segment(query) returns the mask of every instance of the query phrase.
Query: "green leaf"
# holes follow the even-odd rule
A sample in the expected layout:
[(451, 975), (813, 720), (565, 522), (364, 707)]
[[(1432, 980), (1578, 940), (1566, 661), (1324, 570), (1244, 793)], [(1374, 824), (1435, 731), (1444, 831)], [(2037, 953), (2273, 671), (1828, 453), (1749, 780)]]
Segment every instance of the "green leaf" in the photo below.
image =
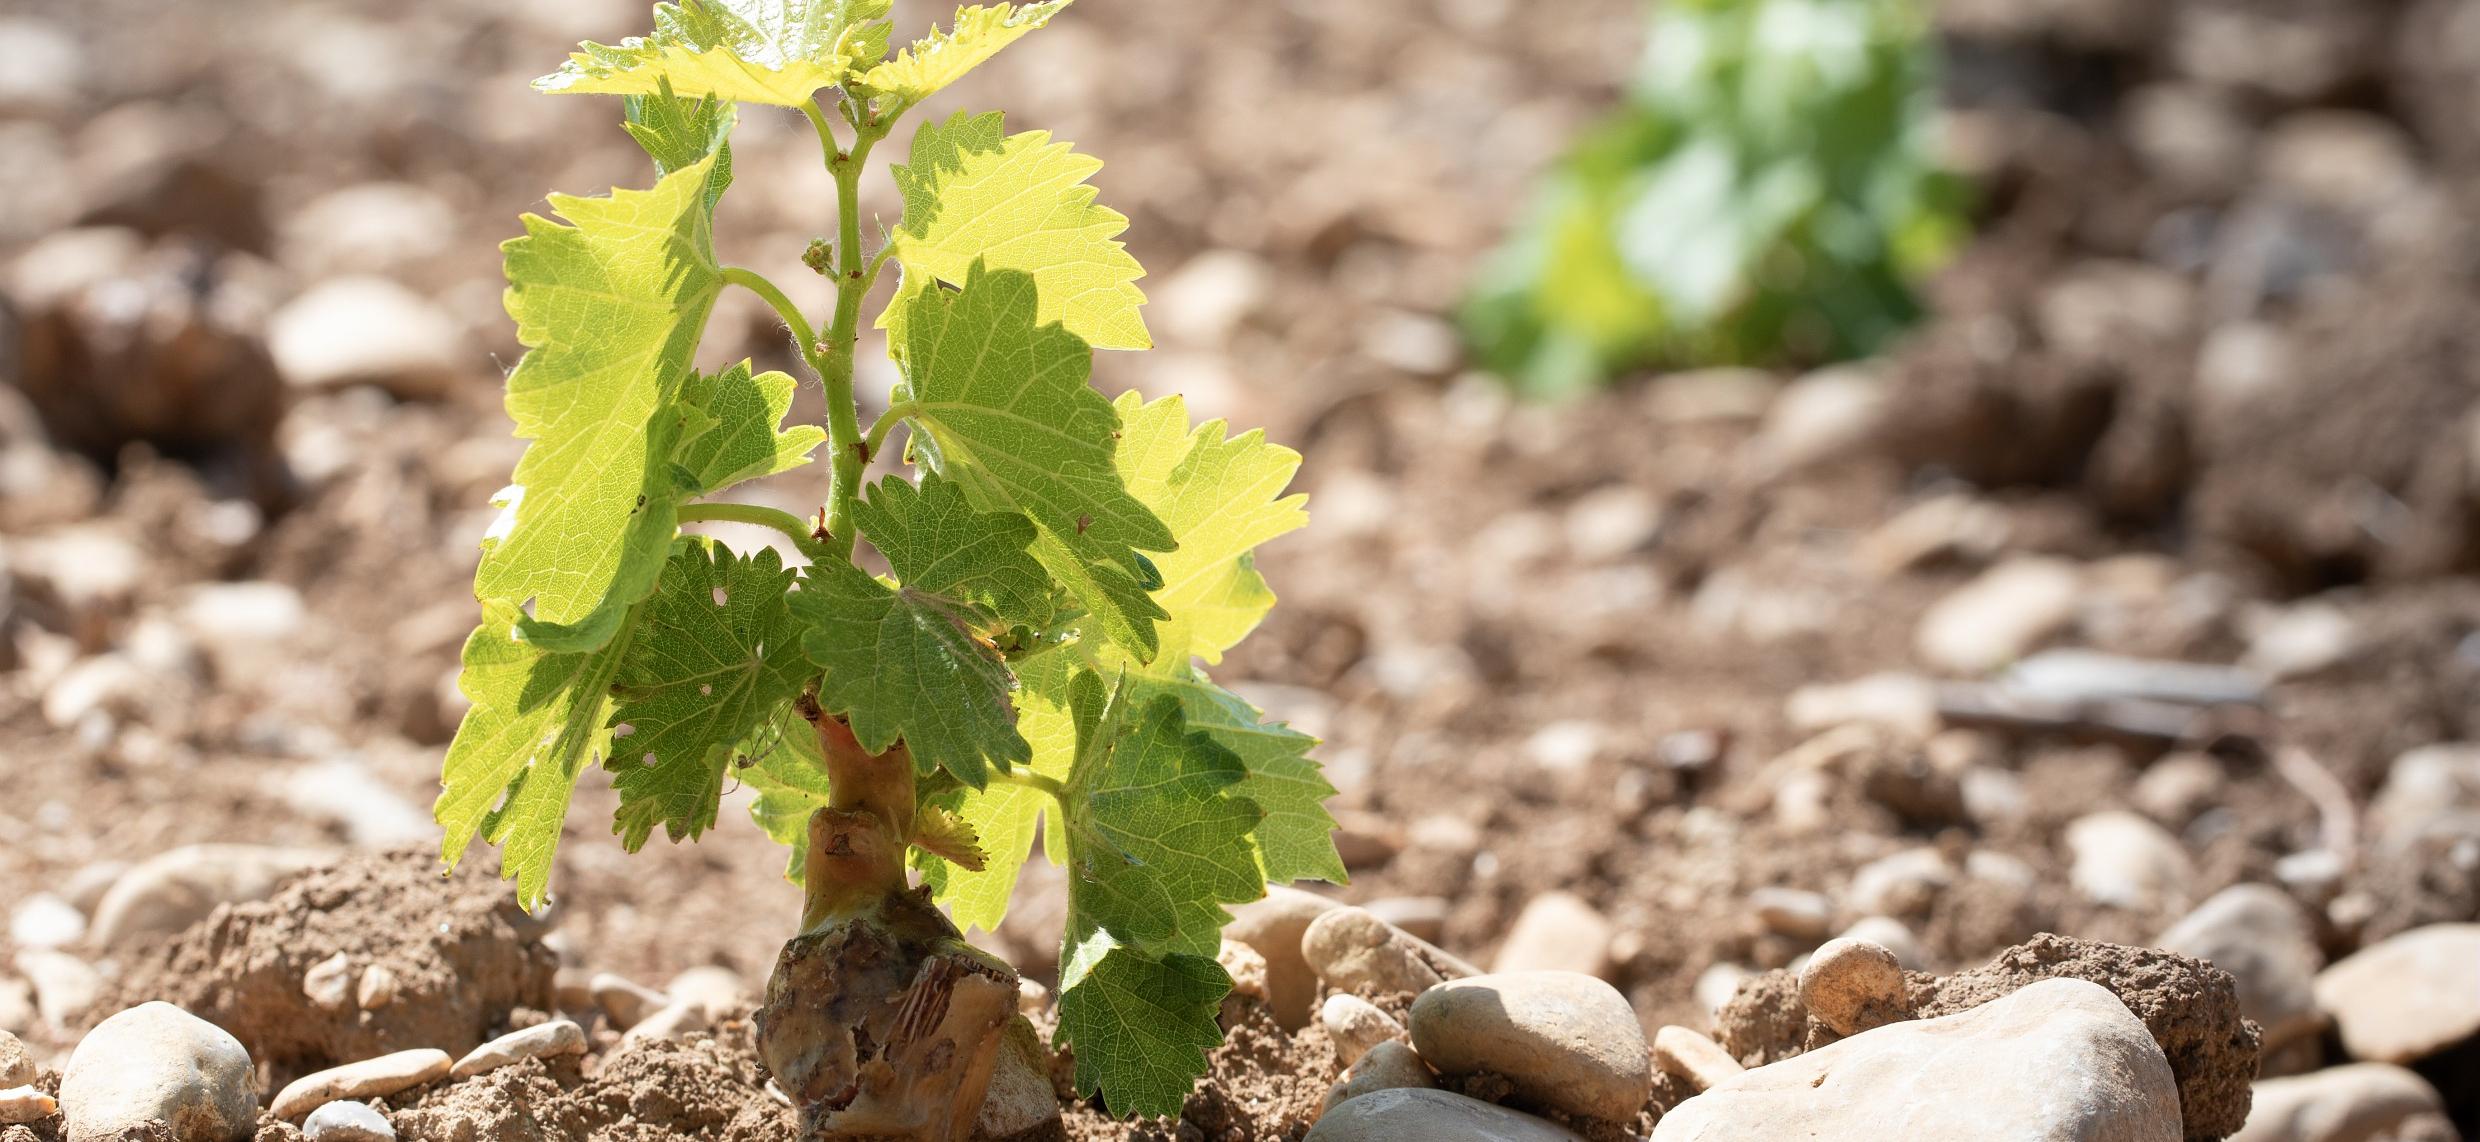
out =
[(524, 637), (556, 652), (590, 651), (612, 636), (625, 609), (652, 590), (677, 527), (672, 458), (684, 416), (668, 406), (690, 373), (692, 354), (722, 281), (711, 248), (711, 214), (704, 196), (712, 157), (664, 175), (651, 191), (619, 190), (606, 199), (552, 195), (551, 206), (573, 224), (525, 215), (526, 235), (503, 245), (509, 286), (505, 302), (528, 351), (509, 378), (505, 402), (518, 436), (532, 440), (500, 500), (504, 512), (487, 537), (475, 586), (477, 597), (531, 604)]
[(536, 89), (550, 93), (653, 94), (666, 82), (681, 96), (706, 96), (791, 107), (806, 105), (818, 90), (843, 84), (855, 67), (878, 60), (887, 51), (889, 0), (685, 0), (654, 7), (655, 30), (650, 36), (626, 38), (618, 46), (585, 42), (559, 71), (534, 81)]
[(742, 482), (796, 469), (808, 463), (810, 452), (826, 439), (825, 430), (813, 424), (782, 428), (796, 389), (795, 379), (775, 371), (752, 375), (750, 363), (745, 360), (717, 374), (694, 374), (683, 389), (681, 403), (699, 410), (715, 427), (680, 443), (674, 459), (687, 477), (686, 495), (711, 495)]
[(544, 901), (568, 803), (577, 780), (591, 758), (608, 746), (607, 694), (628, 640), (623, 638), (590, 653), (553, 653), (515, 636), (522, 613), (513, 602), (486, 599), (483, 622), (464, 644), (459, 689), (472, 703), (442, 763), (442, 791), (434, 805), (434, 818), (443, 827), (442, 858), (453, 869), (476, 835), (503, 848), (502, 872), (516, 880), (520, 903), (531, 910)]
[(814, 810), (828, 806), (831, 792), (824, 759), (815, 729), (792, 703), (785, 703), (735, 751), (747, 760), (738, 773), (741, 780), (759, 794), (750, 809), (752, 819), (768, 836), (790, 848), (785, 878), (796, 884), (801, 883), (808, 840), (807, 823)]
[(709, 173), (705, 198), (711, 211), (732, 180), (732, 159), (727, 141), (738, 120), (734, 103), (711, 95), (695, 99), (676, 97), (668, 81), (663, 81), (655, 94), (624, 96), (624, 128), (655, 162), (659, 175), (667, 175), (713, 155), (716, 161)]
[(786, 599), (794, 577), (771, 548), (744, 558), (711, 544), (682, 540), (665, 571), (660, 589), (645, 604), (613, 687), (611, 767), (620, 802), (614, 828), (630, 852), (640, 848), (659, 822), (672, 840), (693, 839), (714, 823), (726, 771), (742, 741), (770, 720), (799, 690), (809, 670)]
[(887, 560), (898, 582), (906, 586), (977, 604), (1008, 621), (1038, 625), (1049, 620), (1051, 596), (1049, 577), (1026, 550), (1038, 533), (1022, 515), (976, 511), (959, 486), (935, 473), (924, 473), (918, 486), (899, 479), (884, 480), (869, 489), (854, 510), (858, 529)]
[(1074, 948), (1064, 957), (1057, 1040), (1074, 1050), (1074, 1082), (1081, 1096), (1099, 1096), (1115, 1115), (1176, 1116), (1208, 1065), (1207, 1052), (1224, 1042), (1218, 1020), (1220, 1004), (1231, 988), (1230, 975), (1212, 958), (1177, 954), (1154, 959), (1112, 941), (1106, 932), (1070, 937)]
[(859, 86), (871, 94), (890, 96), (907, 105), (914, 104), (951, 84), (1019, 38), (1045, 24), (1074, 0), (1049, 0), (1039, 3), (960, 7), (950, 27), (915, 42), (894, 59), (878, 64), (861, 77)]
[(1132, 700), (1143, 701), (1165, 694), (1178, 701), (1189, 727), (1238, 757), (1249, 775), (1231, 791), (1257, 805), (1265, 816), (1251, 833), (1266, 880), (1280, 882), (1313, 879), (1346, 884), (1349, 879), (1332, 838), (1337, 824), (1324, 805), (1337, 792), (1307, 753), (1318, 741), (1281, 723), (1265, 722), (1257, 708), (1190, 669), (1175, 675), (1135, 675), (1127, 681)]
[(1148, 403), (1131, 391), (1115, 402), (1123, 427), (1115, 460), (1130, 493), (1150, 507), (1175, 536), (1177, 549), (1154, 559), (1164, 583), (1152, 596), (1171, 618), (1158, 626), (1162, 653), (1156, 661), (1166, 668), (1183, 667), (1192, 655), (1213, 664), (1255, 628), (1276, 600), (1254, 565), (1253, 548), (1306, 524), (1306, 495), (1282, 495), (1301, 462), (1298, 453), (1267, 441), (1261, 429), (1226, 439), (1224, 421), (1210, 421), (1191, 430), (1183, 400), (1175, 395)]
[(931, 469), (962, 484), (980, 508), (1024, 515), (1041, 531), (1031, 550), (1035, 559), (1082, 602), (1111, 640), (1150, 660), (1158, 645), (1152, 624), (1168, 615), (1147, 596), (1140, 580), (1144, 551), (1170, 551), (1174, 540), (1160, 519), (1129, 493), (1112, 461), (1119, 421), (1109, 401), (1089, 387), (1090, 354), (1083, 342), (1059, 325), (1036, 322), (1036, 280), (1026, 273), (975, 265), (960, 292), (926, 288), (904, 302), (909, 416), (919, 427), (913, 447)]
[(991, 766), (1004, 769), (1031, 758), (1010, 699), (1013, 677), (988, 638), (999, 631), (998, 619), (977, 599), (1005, 597), (1030, 575), (1024, 549), (1034, 530), (1018, 515), (974, 512), (954, 489), (936, 484), (918, 491), (895, 480), (873, 487), (858, 508), (857, 520), (897, 565), (899, 584), (891, 587), (844, 562), (814, 565), (793, 600), (794, 613), (808, 626), (802, 645), (824, 672), (819, 697), (826, 710), (846, 716), (859, 743), (875, 754), (903, 740), (924, 774), (943, 769), (976, 788), (986, 783)]
[(963, 284), (978, 257), (992, 268), (1032, 273), (1038, 288), (1038, 322), (1059, 322), (1094, 348), (1143, 350), (1152, 344), (1138, 311), (1145, 299), (1134, 283), (1145, 272), (1118, 239), (1129, 223), (1124, 215), (1096, 204), (1097, 190), (1086, 182), (1103, 165), (1038, 130), (1006, 136), (1001, 112), (974, 116), (960, 112), (944, 123), (925, 124), (914, 136), (910, 164), (892, 170), (905, 201), (904, 219), (892, 246), (908, 278)]
[(1073, 701), (1080, 734), (1077, 763), (1066, 786), (1064, 824), (1071, 873), (1070, 913), (1112, 933), (1114, 940), (1154, 952), (1182, 952), (1210, 956), (1219, 948), (1219, 933), (1230, 917), (1221, 905), (1251, 901), (1265, 894), (1265, 881), (1248, 838), (1263, 816), (1256, 804), (1230, 794), (1249, 774), (1239, 758), (1204, 734), (1189, 730), (1176, 699), (1163, 695), (1139, 704), (1124, 692), (1105, 700), (1097, 676), (1081, 674)]

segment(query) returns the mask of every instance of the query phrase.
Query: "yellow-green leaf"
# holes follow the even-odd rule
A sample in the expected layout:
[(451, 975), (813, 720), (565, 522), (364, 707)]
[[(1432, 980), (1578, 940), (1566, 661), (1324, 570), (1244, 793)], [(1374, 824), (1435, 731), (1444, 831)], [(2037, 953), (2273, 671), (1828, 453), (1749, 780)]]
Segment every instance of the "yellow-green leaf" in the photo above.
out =
[(796, 108), (808, 103), (819, 89), (843, 85), (855, 69), (875, 63), (887, 50), (890, 0), (684, 0), (654, 7), (655, 32), (611, 45), (584, 42), (559, 71), (534, 81), (538, 90), (553, 93), (643, 95), (657, 93), (667, 82), (672, 93), (691, 98), (709, 96)]
[(1213, 664), (1254, 629), (1276, 601), (1252, 559), (1255, 547), (1306, 524), (1306, 495), (1283, 493), (1300, 464), (1299, 453), (1267, 441), (1262, 429), (1227, 438), (1223, 420), (1210, 421), (1191, 430), (1183, 399), (1174, 395), (1148, 403), (1132, 391), (1114, 402), (1123, 427), (1114, 460), (1131, 492), (1169, 526), (1178, 547), (1154, 559), (1164, 584), (1152, 597), (1171, 617), (1157, 626), (1162, 652), (1154, 662), (1164, 672), (1184, 667), (1191, 655)]
[(859, 87), (874, 95), (890, 96), (906, 104), (916, 103), (951, 84), (1019, 38), (1045, 24), (1074, 0), (1049, 0), (1039, 3), (960, 7), (950, 27), (913, 43), (894, 59), (877, 65), (861, 77)]

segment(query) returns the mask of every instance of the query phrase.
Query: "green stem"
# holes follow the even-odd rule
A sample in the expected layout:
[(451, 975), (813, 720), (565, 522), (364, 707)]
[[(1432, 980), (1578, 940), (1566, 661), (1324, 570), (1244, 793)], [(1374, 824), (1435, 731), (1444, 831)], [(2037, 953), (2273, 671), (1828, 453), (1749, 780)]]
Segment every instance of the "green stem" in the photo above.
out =
[(825, 336), (820, 370), (827, 396), (831, 483), (827, 514), (828, 546), (848, 560), (856, 537), (852, 517), (868, 457), (857, 419), (853, 380), (865, 272), (860, 247), (859, 183), (871, 150), (886, 131), (880, 122), (856, 115), (861, 124), (850, 151), (835, 150), (831, 134), (822, 132), (822, 142), (828, 149), (827, 162), (837, 184), (839, 223), (837, 250), (838, 297), (832, 325)]
[(897, 404), (890, 407), (873, 423), (864, 440), (865, 451), (871, 459), (881, 455), (887, 437), (893, 428), (910, 414), (911, 406), (907, 404)]
[(992, 773), (990, 780), (1036, 789), (1046, 793), (1064, 805), (1067, 795), (1064, 785), (1058, 780), (1028, 769), (1017, 769)]
[(808, 320), (780, 289), (769, 279), (754, 270), (736, 266), (723, 268), (722, 276), (725, 281), (749, 290), (767, 303), (790, 328), (803, 359), (814, 370), (822, 373), (815, 334)]
[(678, 521), (683, 524), (702, 522), (734, 522), (772, 528), (790, 537), (799, 549), (815, 563), (828, 554), (828, 548), (816, 539), (808, 522), (789, 512), (764, 506), (724, 502), (683, 505), (678, 511)]

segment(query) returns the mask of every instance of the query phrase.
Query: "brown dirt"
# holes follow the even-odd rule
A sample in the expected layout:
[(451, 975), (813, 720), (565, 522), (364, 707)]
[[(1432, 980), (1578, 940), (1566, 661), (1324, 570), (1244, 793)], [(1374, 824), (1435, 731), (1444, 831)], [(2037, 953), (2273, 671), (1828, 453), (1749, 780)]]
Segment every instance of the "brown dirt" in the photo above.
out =
[[(458, 1056), (502, 1030), (512, 1009), (551, 1009), (556, 957), (536, 939), (520, 935), (511, 918), (521, 918), (504, 884), (479, 864), (452, 878), (439, 876), (435, 854), (408, 849), (303, 874), (266, 901), (225, 907), (186, 933), (139, 958), (97, 1009), (108, 1012), (160, 998), (230, 1031), (270, 1073), (273, 1086), (318, 1068), (406, 1049), (432, 1046)], [(356, 985), (382, 970), (395, 978), (394, 1000), (368, 1010), (350, 998), (332, 1010), (305, 994), (304, 978), (317, 966), (341, 953)]]

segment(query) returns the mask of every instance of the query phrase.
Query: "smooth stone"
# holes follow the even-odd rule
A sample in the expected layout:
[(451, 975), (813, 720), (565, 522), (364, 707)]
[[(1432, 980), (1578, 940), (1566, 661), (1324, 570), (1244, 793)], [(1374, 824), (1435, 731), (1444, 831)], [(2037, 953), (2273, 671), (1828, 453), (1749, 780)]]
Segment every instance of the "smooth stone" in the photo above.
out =
[(1336, 989), (1381, 994), (1425, 991), (1446, 979), (1481, 975), (1471, 966), (1387, 924), (1365, 910), (1347, 906), (1333, 909), (1316, 918), (1302, 934), (1301, 954), (1320, 979)]
[(1013, 1018), (1004, 1029), (984, 1101), (974, 1123), (974, 1138), (983, 1142), (1031, 1142), (1060, 1138), (1061, 1106), (1050, 1079), (1051, 1057), (1038, 1032), (1025, 1018)]
[(2192, 861), (2176, 838), (2146, 817), (2123, 811), (2106, 811), (2085, 816), (2067, 824), (2063, 837), (2072, 859), (2068, 875), (2072, 887), (2094, 903), (2133, 910), (2172, 909), (2184, 907), (2195, 872)]
[(2366, 1142), (2414, 1118), (2442, 1115), (2445, 1109), (2438, 1091), (2415, 1072), (2386, 1063), (2359, 1063), (2335, 1067), (2299, 1076), (2258, 1081), (2252, 1088), (2253, 1101), (2246, 1124), (2229, 1142)]
[(1718, 1142), (1757, 1138), (1898, 1138), (1923, 1142), (1971, 1142), (1998, 1137), (2016, 1142), (2180, 1142), (2183, 1134), (2179, 1093), (2167, 1060), (2147, 1029), (2107, 989), (2083, 980), (2050, 978), (1958, 1015), (1887, 1025), (1745, 1074), (1679, 1104), (1655, 1128), (1652, 1142)]
[(1422, 993), (1411, 1009), (1410, 1028), (1416, 1051), (1442, 1074), (1461, 1076), (1486, 1071), (1506, 1078), (1514, 1087), (1511, 1103), (1616, 1123), (1632, 1120), (1645, 1102), (1650, 1090), (1649, 1051), (1642, 1027), (1625, 998), (1609, 984), (1595, 977), (1571, 972), (1498, 973), (1448, 982)]
[(1830, 464), (1862, 453), (1879, 433), (1894, 405), (1894, 396), (1885, 378), (1866, 366), (1830, 366), (1801, 376), (1779, 390), (1746, 452), (1763, 475), (1774, 476)]
[(24, 899), (10, 914), (10, 939), (20, 948), (56, 948), (75, 944), (84, 934), (87, 925), (84, 913), (67, 901), (50, 893), (37, 893)]
[(33, 1123), (57, 1113), (59, 1106), (53, 1097), (30, 1085), (20, 1085), (0, 1090), (0, 1125), (20, 1125)]
[(1387, 923), (1417, 938), (1434, 944), (1442, 939), (1450, 902), (1443, 897), (1421, 896), (1417, 897), (1390, 897), (1371, 901), (1362, 906)]
[(54, 950), (26, 950), (18, 953), (15, 965), (31, 986), (36, 1006), (44, 1022), (55, 1029), (68, 1029), (95, 1003), (104, 982), (94, 968), (76, 956)]
[(670, 999), (664, 994), (613, 973), (598, 973), (590, 979), (587, 987), (595, 1003), (604, 1013), (614, 1028), (623, 1031), (630, 1029), (649, 1014), (670, 1005)]
[(356, 990), (356, 1003), (361, 1010), (368, 1011), (381, 1009), (394, 1001), (399, 985), (394, 971), (383, 964), (374, 964), (361, 974)]
[(1495, 972), (1551, 970), (1569, 971), (1598, 976), (1608, 973), (1610, 944), (1615, 933), (1612, 924), (1593, 906), (1573, 894), (1553, 891), (1537, 896), (1526, 905), (1509, 931), (1492, 965)]
[(1768, 931), (1796, 939), (1822, 939), (1831, 929), (1834, 913), (1832, 901), (1821, 893), (1770, 886), (1756, 889), (1749, 894), (1748, 905), (1759, 921)]
[(1436, 1089), (1436, 1077), (1409, 1044), (1391, 1038), (1372, 1046), (1330, 1089), (1322, 1104), (1321, 1114), (1351, 1099), (1383, 1090), (1412, 1089)]
[(329, 1102), (346, 1099), (358, 1100), (383, 1097), (448, 1077), (454, 1062), (444, 1051), (426, 1048), (398, 1052), (306, 1075), (284, 1088), (274, 1099), (268, 1112), (279, 1119), (296, 1120)]
[(140, 863), (112, 884), (97, 904), (88, 936), (95, 947), (109, 951), (123, 950), (146, 938), (177, 933), (209, 915), (218, 905), (258, 900), (271, 896), (281, 879), (334, 860), (333, 854), (315, 850), (228, 844), (201, 844), (172, 849)]
[(1400, 1088), (1373, 1092), (1343, 1101), (1321, 1117), (1303, 1142), (1565, 1142), (1583, 1142), (1582, 1136), (1549, 1122), (1510, 1109), (1436, 1089)]
[(435, 303), (390, 280), (374, 276), (350, 276), (319, 283), (278, 310), (269, 321), (267, 345), (280, 374), (294, 387), (329, 388), (372, 382), (407, 400), (441, 397), (464, 361), (463, 336), (453, 317)]
[(1405, 1032), (1401, 1025), (1385, 1012), (1367, 1001), (1349, 993), (1336, 993), (1328, 996), (1321, 1007), (1320, 1021), (1333, 1043), (1339, 1065), (1349, 1068), (1379, 1043), (1401, 1038)]
[(392, 1125), (376, 1109), (361, 1101), (344, 1100), (326, 1103), (310, 1113), (301, 1130), (309, 1142), (395, 1142), (397, 1135)]
[(683, 1002), (674, 1002), (651, 1014), (630, 1028), (622, 1037), (619, 1049), (624, 1050), (649, 1042), (681, 1040), (692, 1034), (708, 1029), (713, 1024), (701, 1005)]
[(2480, 1033), (2480, 923), (2430, 925), (2404, 932), (2338, 961), (2319, 974), (2312, 987), (2318, 1004), (2333, 1019), (2346, 1049), (2354, 1059), (2395, 1063), (2412, 1063)]
[(1706, 1035), (1685, 1027), (1667, 1024), (1656, 1031), (1651, 1048), (1653, 1064), (1661, 1071), (1685, 1082), (1694, 1090), (1702, 1092), (1738, 1076), (1746, 1069), (1723, 1048)]
[(1230, 996), (1253, 998), (1261, 1002), (1268, 1002), (1268, 967), (1263, 957), (1247, 944), (1225, 939), (1219, 943), (1216, 961), (1232, 979)]
[(587, 1044), (582, 1028), (573, 1022), (562, 1018), (509, 1033), (478, 1046), (454, 1064), (450, 1074), (455, 1077), (471, 1076), (531, 1058), (545, 1058), (585, 1052)]
[(1899, 960), (1890, 949), (1862, 940), (1842, 937), (1817, 948), (1799, 974), (1799, 993), (1809, 1014), (1839, 1035), (1850, 1036), (1911, 1017), (1911, 1009)]
[(1899, 963), (1908, 968), (1918, 970), (1927, 963), (1917, 938), (1909, 927), (1898, 920), (1883, 916), (1868, 916), (1856, 921), (1840, 935), (1844, 938), (1862, 940), (1879, 945), (1894, 954)]
[(2083, 587), (2082, 576), (2074, 564), (2050, 557), (2023, 557), (2000, 564), (1935, 602), (1921, 618), (1914, 645), (1922, 661), (1937, 669), (1966, 676), (1987, 674), (2020, 658), (2074, 621)]
[(1854, 911), (1900, 918), (1925, 913), (1938, 895), (1955, 881), (1957, 870), (1938, 849), (1924, 846), (1895, 853), (1866, 864), (1855, 871), (1846, 900)]
[(720, 1022), (747, 1006), (745, 986), (739, 975), (728, 968), (714, 965), (703, 965), (687, 969), (674, 976), (664, 990), (674, 1003), (690, 1003), (702, 1009), (710, 1022)]
[(345, 952), (338, 952), (305, 970), (301, 988), (306, 998), (321, 1009), (333, 1012), (342, 1012), (352, 1003), (355, 979), (350, 958)]
[(240, 1042), (224, 1030), (166, 1002), (148, 1002), (110, 1016), (81, 1039), (63, 1071), (59, 1094), (66, 1142), (112, 1142), (156, 1119), (168, 1124), (177, 1142), (231, 1142), (252, 1137), (258, 1112), (251, 1058)]
[(1265, 898), (1233, 908), (1233, 921), (1225, 928), (1225, 937), (1254, 949), (1266, 961), (1268, 1001), (1278, 1022), (1286, 1031), (1297, 1031), (1307, 1026), (1313, 1017), (1318, 987), (1318, 975), (1303, 955), (1302, 936), (1318, 917), (1341, 906), (1336, 902), (1287, 886), (1271, 886)]
[(2211, 962), (2233, 975), (2243, 1015), (2262, 1026), (2262, 1048), (2268, 1052), (2321, 1029), (2325, 1020), (2314, 999), (2314, 978), (2323, 961), (2309, 917), (2297, 902), (2280, 890), (2262, 884), (2240, 884), (2219, 892), (2161, 934), (2154, 942), (2156, 947)]

